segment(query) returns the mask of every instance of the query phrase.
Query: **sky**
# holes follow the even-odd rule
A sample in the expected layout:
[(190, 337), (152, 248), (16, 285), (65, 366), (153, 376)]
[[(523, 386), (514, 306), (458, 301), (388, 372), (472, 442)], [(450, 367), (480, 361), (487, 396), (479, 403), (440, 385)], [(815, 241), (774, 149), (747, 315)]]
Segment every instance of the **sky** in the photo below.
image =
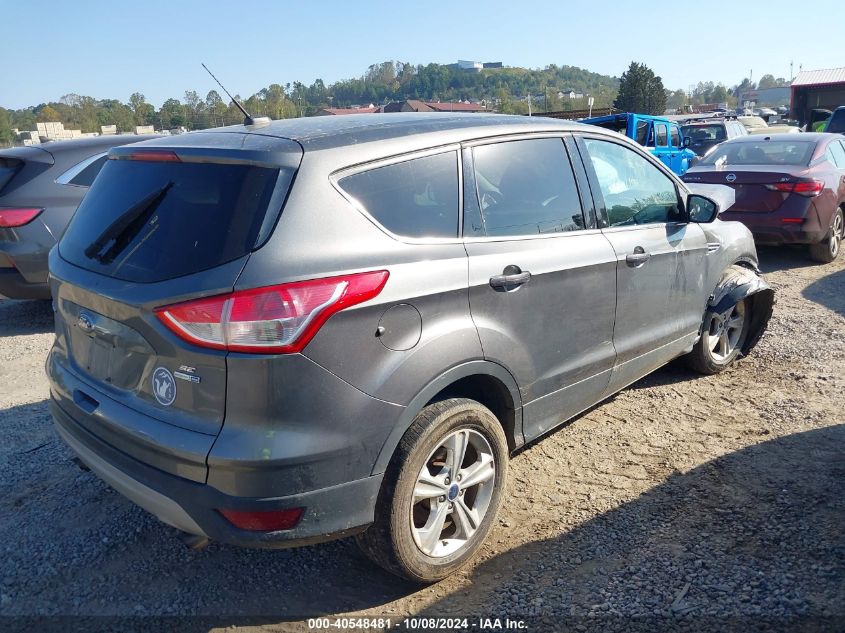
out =
[(217, 87), (199, 64), (204, 61), (231, 92), (248, 96), (273, 83), (333, 81), (362, 76), (370, 64), (391, 60), (419, 63), (452, 63), (460, 59), (503, 62), (507, 66), (541, 68), (549, 64), (574, 66), (619, 77), (632, 61), (646, 63), (670, 89), (686, 89), (702, 80), (733, 86), (752, 73), (755, 80), (766, 73), (788, 78), (791, 61), (807, 70), (845, 66), (845, 47), (841, 33), (845, 12), (844, 0), (814, 0), (805, 12), (792, 0), (745, 0), (741, 3), (648, 0), (587, 2), (503, 0), (447, 2), (321, 0), (312, 2), (187, 0), (120, 2), (98, 0), (52, 1), (0, 0), (3, 29), (3, 75), (0, 79), (0, 106), (15, 109), (57, 100), (69, 93), (127, 101), (132, 92), (140, 92), (156, 107), (170, 97), (182, 99), (186, 90), (195, 90), (202, 96)]

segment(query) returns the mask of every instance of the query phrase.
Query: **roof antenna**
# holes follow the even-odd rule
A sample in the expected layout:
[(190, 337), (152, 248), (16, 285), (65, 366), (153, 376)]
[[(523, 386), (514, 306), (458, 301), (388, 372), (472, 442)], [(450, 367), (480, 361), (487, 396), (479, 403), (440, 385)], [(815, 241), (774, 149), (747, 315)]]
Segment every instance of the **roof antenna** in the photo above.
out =
[(221, 88), (244, 115), (243, 125), (254, 125), (257, 123), (262, 123), (269, 122), (269, 117), (263, 117), (253, 118), (239, 101), (233, 97), (217, 78), (213, 74), (204, 63), (200, 63), (203, 67), (214, 80)]

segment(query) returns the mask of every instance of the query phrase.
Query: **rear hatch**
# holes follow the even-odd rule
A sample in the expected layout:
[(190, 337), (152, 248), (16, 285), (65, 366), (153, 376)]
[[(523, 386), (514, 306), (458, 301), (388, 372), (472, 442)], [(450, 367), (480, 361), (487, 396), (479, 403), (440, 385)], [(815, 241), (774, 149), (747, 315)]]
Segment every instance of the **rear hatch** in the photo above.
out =
[(767, 213), (779, 210), (790, 196), (799, 195), (793, 192), (796, 184), (809, 180), (804, 176), (806, 169), (800, 169), (795, 172), (779, 170), (773, 165), (758, 166), (741, 165), (735, 169), (725, 168), (717, 170), (704, 171), (704, 168), (693, 168), (683, 178), (686, 182), (693, 183), (727, 185), (735, 190), (735, 201), (730, 210)]
[[(103, 169), (74, 216), (51, 259), (51, 284), (56, 310), (57, 342), (50, 357), (86, 385), (85, 393), (72, 396), (92, 408), (104, 397), (133, 411), (133, 419), (152, 418), (167, 425), (213, 437), (221, 430), (225, 410), (226, 352), (193, 346), (173, 334), (153, 313), (156, 307), (231, 291), (251, 252), (265, 243), (274, 228), (303, 152), (294, 141), (250, 134), (221, 132), (187, 134), (176, 141), (165, 139), (113, 149)], [(119, 433), (120, 420), (109, 420), (109, 434)]]

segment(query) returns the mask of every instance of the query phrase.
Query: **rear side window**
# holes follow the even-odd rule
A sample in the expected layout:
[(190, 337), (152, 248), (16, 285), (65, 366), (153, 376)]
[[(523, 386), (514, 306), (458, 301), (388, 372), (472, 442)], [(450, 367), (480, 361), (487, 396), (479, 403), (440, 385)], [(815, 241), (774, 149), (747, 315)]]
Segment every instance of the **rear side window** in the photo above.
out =
[(23, 165), (23, 161), (17, 159), (0, 157), (0, 192), (4, 188), (17, 172)]
[(62, 257), (73, 264), (104, 275), (135, 282), (156, 282), (211, 268), (241, 257), (254, 249), (277, 182), (283, 187), (289, 186), (291, 175), (285, 171), (279, 179), (279, 169), (233, 164), (156, 162), (125, 160), (107, 160), (95, 185), (88, 192), (65, 232), (59, 247)]
[(338, 181), (338, 185), (381, 225), (395, 235), (413, 238), (437, 237), (442, 238), (454, 238), (458, 236), (459, 200), (457, 151), (417, 158), (369, 170), (345, 177)]
[(829, 144), (829, 150), (832, 156), (835, 165), (840, 168), (845, 168), (845, 149), (840, 141), (835, 141)]
[(678, 128), (673, 126), (670, 131), (671, 141), (671, 145), (674, 147), (680, 147), (681, 143), (680, 140), (680, 136)]
[(503, 142), (474, 148), (473, 153), (478, 198), (481, 208), (484, 233), (491, 236), (519, 236), (572, 231), (584, 228), (584, 220), (574, 175), (562, 138), (548, 138)]
[(107, 159), (107, 155), (104, 155), (97, 158), (81, 170), (77, 175), (70, 179), (69, 184), (86, 187), (90, 187), (96, 177), (104, 165)]

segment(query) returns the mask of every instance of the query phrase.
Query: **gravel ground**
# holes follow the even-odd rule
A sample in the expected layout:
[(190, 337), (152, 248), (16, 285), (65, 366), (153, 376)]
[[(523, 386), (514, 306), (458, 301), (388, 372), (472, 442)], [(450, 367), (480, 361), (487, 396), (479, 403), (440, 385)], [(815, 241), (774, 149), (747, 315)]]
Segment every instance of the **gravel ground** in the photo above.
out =
[[(196, 552), (185, 549), (169, 529), (78, 467), (52, 429), (47, 408), (43, 361), (53, 337), (49, 303), (0, 301), (0, 567), (0, 615), (0, 629), (40, 629), (201, 630), (234, 627), (263, 632), (307, 629), (307, 618), (317, 616), (470, 616), (469, 630), (481, 630), (480, 617), (523, 618), (529, 630), (616, 631), (704, 630), (845, 631), (845, 416), (842, 411), (845, 376), (845, 260), (823, 266), (810, 264), (799, 249), (760, 249), (764, 269), (779, 298), (769, 331), (754, 352), (726, 374), (701, 378), (674, 364), (658, 371), (520, 453), (511, 463), (509, 490), (497, 525), (474, 566), (436, 585), (422, 588), (399, 581), (373, 566), (347, 541), (294, 550), (250, 551), (215, 544)], [(69, 621), (51, 616), (93, 616)], [(191, 616), (178, 619), (153, 619), (149, 616)]]

